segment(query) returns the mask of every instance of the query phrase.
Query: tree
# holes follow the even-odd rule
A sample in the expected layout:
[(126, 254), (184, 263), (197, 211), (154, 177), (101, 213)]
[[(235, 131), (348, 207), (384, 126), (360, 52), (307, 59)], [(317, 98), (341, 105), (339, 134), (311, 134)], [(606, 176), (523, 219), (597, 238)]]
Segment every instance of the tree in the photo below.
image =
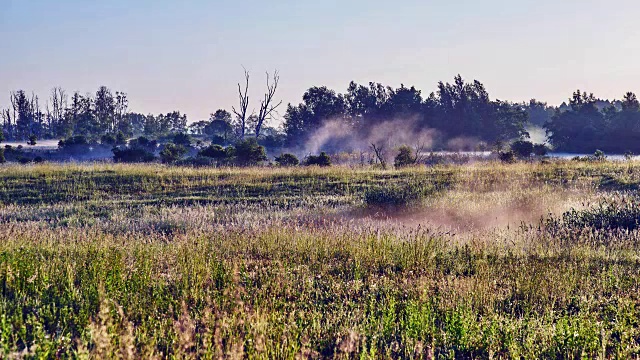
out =
[(163, 163), (170, 164), (175, 162), (181, 158), (185, 155), (187, 151), (185, 147), (179, 144), (174, 144), (168, 143), (160, 153), (160, 157)]
[(232, 108), (232, 110), (237, 117), (239, 133), (240, 139), (244, 140), (246, 129), (247, 112), (249, 104), (249, 98), (248, 94), (249, 82), (250, 76), (248, 71), (244, 68), (245, 80), (244, 91), (242, 88), (240, 83), (238, 83), (238, 87), (239, 107), (237, 111), (235, 107)]
[(119, 148), (117, 147), (112, 149), (114, 162), (119, 163), (130, 163), (147, 162), (151, 162), (155, 160), (155, 156), (150, 152), (142, 148)]
[(181, 145), (182, 146), (187, 147), (191, 146), (192, 139), (191, 136), (185, 133), (180, 132), (180, 133), (175, 134), (173, 137), (173, 143), (177, 145)]
[(318, 156), (310, 155), (306, 157), (304, 164), (307, 166), (315, 166), (326, 167), (331, 166), (331, 159), (325, 152), (321, 152)]
[(33, 146), (35, 146), (37, 143), (37, 136), (35, 134), (31, 134), (29, 137), (27, 144)]
[(198, 156), (207, 157), (218, 160), (222, 160), (226, 158), (228, 154), (226, 150), (221, 145), (213, 144), (203, 149), (198, 152)]
[(273, 102), (273, 98), (276, 92), (279, 80), (279, 74), (276, 69), (274, 72), (272, 81), (270, 83), (270, 75), (267, 71), (266, 75), (267, 81), (266, 80), (267, 90), (261, 103), (259, 112), (257, 116), (255, 128), (255, 135), (257, 139), (260, 136), (263, 125), (266, 120), (270, 119), (273, 113), (282, 103), (282, 101), (274, 104)]
[(255, 138), (248, 138), (240, 141), (235, 144), (235, 161), (237, 165), (244, 166), (251, 166), (259, 164), (260, 162), (268, 160), (265, 148), (259, 144)]
[(299, 165), (299, 160), (295, 155), (288, 153), (284, 153), (279, 156), (275, 157), (275, 162), (280, 166), (284, 167), (295, 166)]
[(204, 133), (212, 137), (218, 137), (215, 139), (222, 139), (221, 142), (226, 144), (230, 139), (230, 135), (231, 135), (233, 131), (231, 114), (224, 110), (220, 109), (210, 116), (210, 121), (203, 130)]
[(533, 152), (534, 148), (534, 144), (529, 141), (522, 140), (518, 140), (518, 141), (513, 142), (510, 147), (514, 154), (521, 158), (526, 158), (530, 157)]
[(414, 153), (413, 149), (407, 145), (403, 145), (397, 150), (399, 151), (394, 160), (394, 165), (396, 168), (400, 168), (416, 164), (418, 160), (418, 155)]
[(115, 114), (116, 106), (116, 102), (111, 90), (105, 86), (101, 86), (96, 93), (94, 103), (93, 101), (95, 118), (95, 124), (91, 124), (89, 131), (92, 135), (98, 135), (99, 133), (112, 132), (116, 129), (116, 118)]

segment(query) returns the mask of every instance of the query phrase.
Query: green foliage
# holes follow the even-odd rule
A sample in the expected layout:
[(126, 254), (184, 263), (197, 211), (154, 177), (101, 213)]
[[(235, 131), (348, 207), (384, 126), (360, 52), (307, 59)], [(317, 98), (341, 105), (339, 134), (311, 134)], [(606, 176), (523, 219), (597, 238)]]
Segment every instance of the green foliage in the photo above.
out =
[(321, 152), (318, 156), (310, 155), (305, 158), (304, 165), (309, 166), (315, 166), (326, 167), (331, 166), (331, 159), (325, 152)]
[(158, 144), (156, 140), (152, 140), (146, 137), (142, 136), (139, 137), (130, 141), (129, 142), (129, 147), (132, 148), (140, 148), (152, 153), (156, 151)]
[(102, 136), (100, 142), (105, 145), (115, 146), (116, 144), (116, 137), (112, 134), (106, 134)]
[(4, 163), (6, 162), (5, 155), (5, 150), (4, 148), (0, 148), (0, 163)]
[(259, 164), (261, 162), (268, 160), (265, 148), (259, 144), (255, 138), (247, 138), (247, 139), (237, 142), (234, 148), (230, 149), (228, 147), (228, 154), (232, 154), (235, 163), (240, 166), (250, 166)]
[(86, 153), (90, 145), (89, 141), (86, 136), (80, 135), (76, 135), (78, 136), (73, 136), (67, 139), (60, 140), (58, 144), (59, 148), (62, 152), (75, 154), (76, 153)]
[(533, 152), (534, 150), (534, 146), (532, 142), (524, 140), (519, 140), (513, 142), (510, 147), (512, 152), (518, 157), (523, 158), (529, 158)]
[(506, 163), (513, 163), (516, 161), (516, 157), (515, 153), (511, 150), (506, 150), (508, 151), (501, 151), (497, 154), (501, 162)]
[(383, 186), (376, 186), (367, 190), (364, 195), (364, 202), (367, 206), (384, 208), (399, 209), (410, 207), (419, 206), (424, 199), (435, 190), (431, 187), (426, 187), (419, 184), (408, 184), (398, 184)]
[(187, 149), (184, 146), (170, 143), (164, 145), (164, 149), (160, 152), (160, 157), (162, 162), (167, 164), (171, 164), (179, 160), (187, 153)]
[(279, 156), (275, 157), (275, 162), (280, 166), (286, 167), (289, 166), (296, 166), (300, 164), (299, 160), (295, 155), (288, 153), (284, 153)]
[(146, 162), (150, 162), (155, 160), (155, 156), (150, 152), (144, 149), (139, 147), (131, 148), (119, 148), (117, 147), (112, 149), (113, 155), (113, 161), (117, 163), (129, 163)]
[(127, 138), (125, 134), (121, 131), (118, 131), (115, 138), (115, 144), (118, 145), (126, 145), (127, 143)]
[(228, 155), (227, 151), (221, 145), (213, 144), (203, 149), (198, 152), (198, 156), (203, 157), (208, 157), (219, 161), (220, 160), (224, 160)]
[(394, 165), (396, 168), (400, 168), (416, 164), (417, 156), (414, 152), (412, 148), (406, 145), (402, 145), (398, 150), (399, 151), (394, 160)]
[(185, 133), (180, 132), (175, 134), (172, 139), (172, 142), (177, 145), (180, 145), (185, 147), (189, 147), (191, 145), (192, 139), (190, 135)]
[(549, 150), (547, 146), (544, 144), (535, 144), (533, 147), (533, 154), (536, 156), (543, 157), (541, 156), (546, 156)]

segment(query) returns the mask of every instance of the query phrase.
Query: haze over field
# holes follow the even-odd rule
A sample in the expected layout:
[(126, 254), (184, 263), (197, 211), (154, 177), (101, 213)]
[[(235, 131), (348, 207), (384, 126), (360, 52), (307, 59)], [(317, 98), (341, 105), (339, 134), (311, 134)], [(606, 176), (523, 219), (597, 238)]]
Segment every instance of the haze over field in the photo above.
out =
[[(236, 83), (241, 77), (243, 64), (257, 80), (266, 70), (281, 69), (282, 81), (279, 97), (286, 103), (296, 103), (310, 84), (324, 85), (342, 92), (351, 79), (362, 84), (375, 80), (395, 87), (402, 83), (419, 86), (426, 93), (436, 90), (437, 81), (451, 78), (459, 73), (465, 78), (482, 80), (498, 99), (518, 102), (536, 98), (558, 106), (577, 88), (593, 91), (601, 98), (620, 98), (625, 91), (638, 90), (640, 50), (637, 40), (640, 30), (635, 24), (640, 3), (628, 0), (602, 1), (501, 0), (444, 2), (409, 0), (398, 3), (379, 0), (329, 1), (320, 2), (284, 0), (274, 2), (248, 1), (191, 1), (188, 5), (171, 1), (127, 1), (91, 2), (75, 0), (49, 1), (4, 0), (0, 15), (0, 107), (7, 107), (9, 91), (23, 88), (45, 97), (53, 86), (93, 93), (100, 84), (127, 92), (131, 99), (130, 107), (143, 114), (182, 110), (193, 121), (207, 118), (211, 111), (236, 105)], [(255, 86), (251, 95), (256, 99), (262, 95)]]

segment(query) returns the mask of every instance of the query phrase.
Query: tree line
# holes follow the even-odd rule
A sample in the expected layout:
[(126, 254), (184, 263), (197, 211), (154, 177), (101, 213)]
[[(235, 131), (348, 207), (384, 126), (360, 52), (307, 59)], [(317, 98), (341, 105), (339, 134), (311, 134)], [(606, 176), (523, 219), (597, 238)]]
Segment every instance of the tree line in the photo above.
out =
[[(70, 96), (64, 89), (54, 88), (44, 103), (36, 95), (20, 90), (10, 93), (10, 107), (0, 111), (2, 133), (5, 139), (15, 141), (34, 141), (38, 139), (69, 139), (80, 136), (90, 142), (114, 144), (139, 136), (158, 139), (180, 133), (188, 133), (204, 138), (213, 144), (226, 145), (251, 137), (267, 148), (303, 149), (311, 137), (329, 122), (338, 122), (347, 133), (366, 135), (382, 123), (393, 120), (403, 122), (408, 130), (417, 132), (432, 128), (436, 135), (432, 145), (436, 150), (450, 147), (450, 139), (471, 138), (478, 144), (492, 145), (529, 138), (527, 127), (536, 126), (545, 130), (548, 144), (557, 151), (590, 152), (599, 149), (609, 152), (640, 152), (640, 106), (636, 95), (630, 92), (621, 100), (608, 101), (595, 98), (593, 94), (576, 91), (568, 102), (556, 107), (536, 100), (520, 103), (491, 99), (484, 85), (478, 81), (466, 82), (458, 74), (451, 83), (439, 82), (436, 91), (425, 96), (415, 87), (402, 85), (396, 88), (373, 82), (365, 85), (351, 82), (344, 94), (323, 86), (310, 87), (303, 95), (301, 104), (288, 104), (283, 114), (277, 112), (281, 102), (274, 101), (280, 77), (277, 72), (267, 75), (266, 91), (253, 112), (248, 94), (250, 78), (246, 70), (244, 82), (238, 84), (238, 106), (229, 111), (220, 109), (212, 113), (209, 119), (189, 123), (186, 115), (176, 111), (158, 115), (137, 113), (129, 110), (127, 94), (102, 86), (93, 94), (74, 93)], [(279, 128), (274, 127), (273, 120), (279, 117), (283, 120)]]

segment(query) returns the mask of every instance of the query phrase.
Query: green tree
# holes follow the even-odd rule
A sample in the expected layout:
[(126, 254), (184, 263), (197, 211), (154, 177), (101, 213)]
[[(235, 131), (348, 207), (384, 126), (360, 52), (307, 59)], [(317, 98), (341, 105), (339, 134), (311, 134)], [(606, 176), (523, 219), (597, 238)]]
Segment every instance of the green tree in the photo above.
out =
[(187, 150), (184, 146), (177, 144), (167, 143), (163, 149), (160, 153), (160, 157), (162, 162), (168, 164), (174, 163), (182, 158), (186, 154)]
[(235, 151), (234, 155), (236, 164), (243, 166), (251, 166), (256, 165), (263, 161), (267, 161), (266, 151), (264, 147), (258, 144), (257, 140), (254, 138), (248, 138), (240, 141), (235, 144)]

